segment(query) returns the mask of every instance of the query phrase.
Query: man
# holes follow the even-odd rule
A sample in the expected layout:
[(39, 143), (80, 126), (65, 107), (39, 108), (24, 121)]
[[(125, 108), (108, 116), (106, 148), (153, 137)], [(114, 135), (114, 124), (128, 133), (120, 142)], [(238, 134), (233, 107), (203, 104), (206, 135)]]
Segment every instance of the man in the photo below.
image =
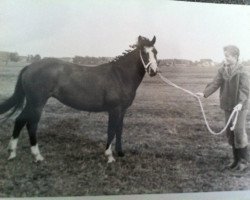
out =
[(243, 66), (238, 63), (240, 51), (236, 46), (230, 45), (224, 47), (225, 60), (222, 67), (218, 71), (217, 75), (215, 77), (212, 82), (207, 85), (203, 93), (197, 93), (197, 95), (207, 98), (219, 88), (220, 88), (220, 107), (224, 110), (225, 114), (225, 118), (226, 122), (227, 122), (234, 108), (235, 109), (239, 110), (238, 119), (234, 131), (231, 131), (229, 126), (226, 131), (227, 136), (229, 144), (232, 146), (234, 160), (229, 166), (230, 170), (231, 169), (242, 171), (248, 167), (248, 152), (247, 148), (248, 144), (248, 138), (245, 127), (246, 123), (246, 119), (248, 110), (249, 96), (249, 83), (248, 76), (243, 67)]

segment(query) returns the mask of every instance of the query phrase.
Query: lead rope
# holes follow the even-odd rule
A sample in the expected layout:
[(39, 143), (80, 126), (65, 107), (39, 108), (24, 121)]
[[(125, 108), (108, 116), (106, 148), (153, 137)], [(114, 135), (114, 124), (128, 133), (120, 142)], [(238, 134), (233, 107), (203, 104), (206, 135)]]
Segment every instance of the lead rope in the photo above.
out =
[(219, 135), (223, 133), (226, 130), (234, 116), (235, 116), (232, 127), (230, 129), (232, 132), (235, 128), (235, 124), (236, 125), (239, 112), (239, 110), (234, 109), (229, 118), (227, 122), (225, 127), (219, 132), (217, 133), (213, 131), (210, 127), (206, 118), (205, 112), (200, 99), (199, 96), (190, 91), (183, 88), (177, 85), (170, 81), (166, 78), (164, 77), (159, 73), (160, 78), (166, 83), (170, 85), (187, 93), (194, 97), (198, 100), (202, 113), (204, 119), (206, 124), (207, 128), (211, 134), (215, 135)]

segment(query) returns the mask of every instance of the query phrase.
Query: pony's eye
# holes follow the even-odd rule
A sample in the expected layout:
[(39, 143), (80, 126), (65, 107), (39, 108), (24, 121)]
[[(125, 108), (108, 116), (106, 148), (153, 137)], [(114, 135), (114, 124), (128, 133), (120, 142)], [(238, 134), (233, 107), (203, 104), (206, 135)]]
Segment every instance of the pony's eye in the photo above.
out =
[(156, 56), (157, 54), (158, 53), (156, 49), (153, 49), (153, 52)]

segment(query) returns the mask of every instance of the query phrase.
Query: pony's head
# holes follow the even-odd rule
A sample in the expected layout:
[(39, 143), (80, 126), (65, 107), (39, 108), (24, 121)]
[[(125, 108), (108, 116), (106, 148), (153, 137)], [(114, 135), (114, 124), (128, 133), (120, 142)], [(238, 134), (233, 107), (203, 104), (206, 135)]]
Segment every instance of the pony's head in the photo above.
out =
[(151, 76), (155, 76), (156, 75), (158, 71), (157, 60), (157, 51), (154, 46), (156, 39), (155, 35), (151, 41), (145, 37), (139, 36), (137, 45), (139, 49), (140, 53), (141, 62), (142, 62), (146, 72)]

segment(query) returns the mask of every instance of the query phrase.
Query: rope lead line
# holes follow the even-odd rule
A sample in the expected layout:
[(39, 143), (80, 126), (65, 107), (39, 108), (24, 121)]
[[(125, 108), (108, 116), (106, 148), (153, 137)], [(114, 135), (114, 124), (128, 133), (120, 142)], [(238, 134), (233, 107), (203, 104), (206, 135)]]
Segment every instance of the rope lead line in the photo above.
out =
[(173, 83), (166, 78), (164, 77), (159, 73), (159, 75), (163, 82), (164, 82), (170, 85), (187, 93), (194, 97), (198, 100), (202, 113), (204, 119), (206, 124), (207, 128), (211, 134), (215, 135), (219, 135), (223, 133), (226, 130), (230, 123), (233, 118), (234, 118), (233, 124), (230, 130), (233, 131), (237, 122), (237, 118), (238, 118), (239, 111), (234, 109), (229, 118), (227, 122), (225, 127), (219, 132), (217, 133), (212, 130), (209, 125), (207, 120), (203, 106), (201, 101), (198, 95), (194, 94), (194, 93), (179, 86)]

